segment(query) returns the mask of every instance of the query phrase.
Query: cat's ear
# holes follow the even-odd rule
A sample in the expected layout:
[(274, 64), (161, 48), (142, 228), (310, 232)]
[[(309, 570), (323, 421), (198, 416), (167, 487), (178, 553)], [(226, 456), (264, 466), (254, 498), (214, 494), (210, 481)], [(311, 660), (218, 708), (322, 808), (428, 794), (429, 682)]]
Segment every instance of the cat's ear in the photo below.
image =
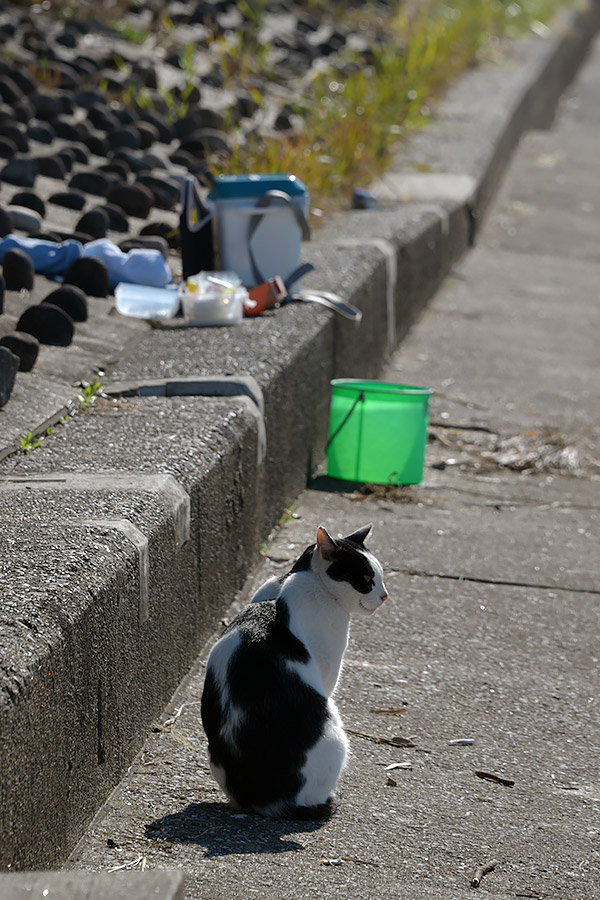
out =
[(331, 559), (338, 548), (337, 542), (329, 534), (323, 526), (319, 526), (317, 533), (317, 547), (319, 551), (324, 559)]
[(356, 544), (360, 546), (364, 546), (364, 542), (373, 527), (371, 522), (352, 533), (346, 536), (345, 540)]

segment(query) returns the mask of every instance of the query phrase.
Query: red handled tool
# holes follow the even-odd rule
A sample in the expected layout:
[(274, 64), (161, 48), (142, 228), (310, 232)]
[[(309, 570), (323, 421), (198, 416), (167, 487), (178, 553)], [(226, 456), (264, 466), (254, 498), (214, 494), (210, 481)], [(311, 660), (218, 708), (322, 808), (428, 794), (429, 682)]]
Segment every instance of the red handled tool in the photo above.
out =
[(275, 276), (249, 290), (249, 302), (244, 304), (244, 312), (246, 316), (255, 316), (281, 303), (287, 296), (287, 290), (280, 276)]

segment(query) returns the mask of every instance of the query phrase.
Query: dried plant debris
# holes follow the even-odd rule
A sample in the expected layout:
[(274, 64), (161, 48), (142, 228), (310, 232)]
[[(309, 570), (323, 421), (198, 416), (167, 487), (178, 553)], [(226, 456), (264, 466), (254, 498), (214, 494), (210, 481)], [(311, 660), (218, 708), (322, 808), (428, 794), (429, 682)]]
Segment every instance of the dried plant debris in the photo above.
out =
[(148, 865), (148, 861), (147, 857), (143, 855), (139, 855), (134, 859), (119, 865), (114, 866), (108, 869), (109, 874), (117, 871), (126, 870), (138, 869), (142, 871), (145, 871)]
[(321, 864), (328, 866), (340, 866), (347, 862), (351, 862), (359, 864), (372, 866), (378, 868), (380, 864), (371, 860), (367, 860), (357, 857), (343, 856), (345, 857), (333, 858), (321, 858)]
[(483, 473), (493, 470), (504, 469), (526, 474), (553, 473), (580, 474), (584, 466), (579, 450), (573, 439), (558, 430), (549, 427), (509, 436), (503, 436), (484, 427), (478, 428), (466, 426), (435, 423), (430, 425), (429, 434), (431, 457), (435, 457), (435, 444), (439, 445), (440, 453), (430, 463), (434, 468), (445, 468), (449, 466), (457, 466), (463, 469), (474, 469)]
[(515, 783), (514, 780), (508, 779), (502, 776), (496, 774), (481, 770), (477, 770), (475, 773), (477, 777), (478, 777), (484, 780), (488, 780), (508, 787), (513, 787)]
[(479, 866), (475, 871), (471, 879), (470, 886), (473, 888), (478, 888), (483, 877), (493, 871), (497, 865), (497, 861), (494, 860), (486, 864)]
[(399, 747), (415, 747), (417, 746), (412, 739), (398, 736), (387, 738), (371, 735), (361, 731), (348, 728), (346, 728), (347, 733), (358, 736), (375, 743), (384, 744)]
[(353, 501), (378, 500), (397, 503), (410, 504), (422, 504), (432, 498), (428, 498), (418, 486), (412, 485), (379, 484), (371, 483), (365, 483), (352, 492), (345, 495)]
[(520, 898), (528, 898), (528, 900), (538, 900), (538, 898), (543, 898), (549, 896), (547, 892), (542, 891), (531, 888), (524, 888), (524, 892), (519, 892), (515, 893), (515, 897)]
[(532, 434), (524, 436), (515, 436), (510, 438), (498, 440), (495, 449), (482, 453), (483, 459), (490, 459), (500, 467), (522, 472), (536, 472), (559, 471), (575, 473), (580, 467), (580, 460), (579, 453), (576, 447), (568, 443), (565, 436), (558, 433), (548, 435)]

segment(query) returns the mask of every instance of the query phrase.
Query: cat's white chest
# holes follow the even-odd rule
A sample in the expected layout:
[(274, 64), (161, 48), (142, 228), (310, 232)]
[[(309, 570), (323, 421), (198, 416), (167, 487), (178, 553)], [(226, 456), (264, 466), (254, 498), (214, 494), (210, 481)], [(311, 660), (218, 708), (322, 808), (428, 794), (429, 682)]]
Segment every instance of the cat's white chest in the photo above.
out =
[(289, 661), (288, 668), (293, 671), (307, 684), (323, 695), (329, 697), (334, 693), (340, 675), (343, 656), (343, 649), (338, 663), (333, 663), (329, 658), (310, 652), (310, 660), (307, 662)]
[(343, 657), (347, 646), (347, 633), (338, 640), (334, 646), (330, 643), (328, 647), (324, 649), (320, 655), (317, 648), (315, 657), (322, 673), (323, 685), (325, 692), (328, 696), (332, 695), (336, 687), (341, 671), (343, 661)]
[(335, 689), (340, 673), (344, 654), (347, 646), (349, 630), (349, 616), (330, 598), (318, 591), (310, 592), (303, 592), (301, 596), (294, 596), (295, 590), (286, 592), (285, 600), (290, 613), (289, 629), (303, 643), (311, 657), (310, 662), (297, 664), (297, 671), (311, 686), (330, 697)]

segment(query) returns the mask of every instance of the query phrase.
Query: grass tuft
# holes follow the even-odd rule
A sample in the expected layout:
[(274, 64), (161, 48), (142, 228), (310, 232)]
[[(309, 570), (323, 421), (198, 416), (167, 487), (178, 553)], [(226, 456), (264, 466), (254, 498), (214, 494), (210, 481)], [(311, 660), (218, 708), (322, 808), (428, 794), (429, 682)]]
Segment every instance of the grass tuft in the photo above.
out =
[[(390, 5), (387, 12), (371, 4), (360, 4), (361, 21), (386, 34), (386, 39), (373, 42), (366, 63), (364, 55), (346, 53), (306, 87), (304, 125), (300, 134), (238, 142), (228, 163), (228, 172), (293, 172), (309, 186), (312, 202), (324, 209), (347, 204), (352, 188), (367, 184), (388, 167), (395, 143), (408, 132), (426, 126), (434, 104), (444, 89), (460, 72), (497, 52), (500, 40), (534, 31), (542, 33), (542, 24), (549, 21), (559, 4), (558, 0), (523, 0), (509, 4), (500, 0), (461, 0), (451, 3), (440, 0), (408, 0), (400, 6)], [(357, 11), (350, 3), (337, 3), (337, 14), (351, 22)], [(318, 1), (310, 5), (318, 12)]]
[[(269, 88), (285, 100), (295, 128), (282, 134), (254, 121), (251, 132), (239, 125), (233, 112), (227, 110), (225, 121), (233, 152), (224, 156), (215, 155), (207, 160), (216, 172), (292, 172), (307, 184), (313, 206), (325, 209), (346, 206), (353, 188), (367, 185), (388, 167), (395, 144), (407, 133), (426, 126), (436, 102), (448, 84), (467, 68), (502, 53), (502, 40), (533, 32), (543, 37), (558, 6), (579, 0), (363, 0), (304, 0), (290, 5), (290, 9), (305, 9), (323, 23), (346, 29), (364, 39), (363, 46), (355, 45), (323, 58), (310, 73), (279, 85), (276, 68), (277, 48), (264, 40), (264, 24), (274, 5), (267, 0), (236, 0), (242, 24), (224, 32), (208, 16), (203, 25), (206, 36), (201, 44), (191, 43), (179, 48), (182, 83), (177, 91), (158, 86), (171, 121), (187, 114), (193, 89), (198, 85), (198, 56), (209, 54), (228, 91), (246, 90), (267, 116)], [(49, 10), (65, 19), (99, 20), (110, 26), (116, 36), (148, 47), (151, 53), (172, 49), (178, 33), (167, 9), (155, 8), (152, 24), (136, 27), (135, 0), (45, 0)], [(141, 109), (153, 105), (152, 95), (129, 70), (127, 86), (114, 98)], [(53, 87), (59, 75), (49, 61), (39, 60), (34, 74), (41, 83)], [(30, 6), (23, 0), (13, 0), (13, 5)], [(125, 67), (115, 54), (115, 65)]]

